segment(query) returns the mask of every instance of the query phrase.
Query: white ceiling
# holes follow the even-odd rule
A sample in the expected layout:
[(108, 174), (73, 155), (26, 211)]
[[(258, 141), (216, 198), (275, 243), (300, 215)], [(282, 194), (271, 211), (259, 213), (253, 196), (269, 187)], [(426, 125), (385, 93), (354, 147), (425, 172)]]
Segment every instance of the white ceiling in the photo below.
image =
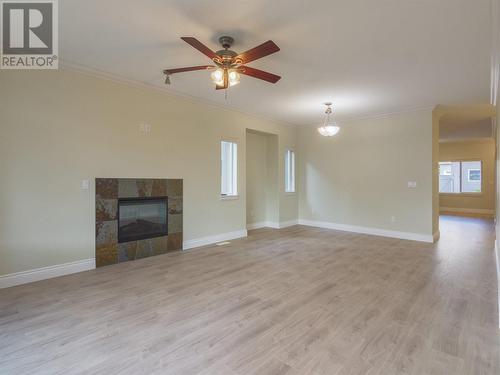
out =
[[(290, 124), (307, 125), (321, 123), (324, 101), (332, 101), (338, 118), (367, 116), (441, 104), (489, 103), (490, 75), (490, 0), (272, 0), (225, 1), (215, 0), (175, 0), (165, 1), (143, 0), (60, 0), (60, 55), (62, 60), (175, 92)], [(235, 38), (234, 50), (241, 52), (271, 39), (281, 48), (280, 52), (249, 64), (254, 67), (278, 74), (284, 78), (275, 85), (243, 76), (241, 84), (228, 90), (228, 99), (224, 101), (224, 92), (215, 92), (207, 71), (192, 72), (172, 76), (172, 86), (164, 86), (161, 70), (168, 68), (208, 64), (210, 60), (181, 40), (180, 36), (194, 36), (214, 50), (218, 49), (217, 38), (225, 33)]]

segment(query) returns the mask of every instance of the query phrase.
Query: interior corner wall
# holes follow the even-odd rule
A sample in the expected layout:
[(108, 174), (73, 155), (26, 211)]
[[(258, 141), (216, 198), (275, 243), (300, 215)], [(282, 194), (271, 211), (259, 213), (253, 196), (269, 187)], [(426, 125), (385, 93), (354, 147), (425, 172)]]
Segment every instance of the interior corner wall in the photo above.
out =
[(438, 106), (432, 113), (432, 164), (431, 168), (432, 170), (432, 232), (435, 239), (439, 238), (439, 233), (440, 229), (439, 222), (440, 209), (439, 204), (439, 153), (440, 121), (442, 114)]
[(280, 226), (286, 226), (296, 224), (298, 219), (299, 204), (298, 206), (299, 190), (295, 193), (284, 193), (285, 189), (285, 154), (286, 150), (291, 149), (296, 151), (296, 160), (300, 160), (303, 156), (297, 150), (297, 144), (298, 128), (296, 133), (287, 133), (280, 137), (278, 141), (278, 152), (277, 156), (278, 164), (274, 167), (278, 169), (278, 184), (280, 193), (278, 206), (279, 208), (279, 220)]
[[(391, 115), (379, 118), (354, 120), (342, 122), (341, 131), (334, 137), (321, 137), (315, 127), (305, 127), (299, 130), (299, 180), (300, 184), (299, 211), (299, 221), (336, 224), (423, 235), (427, 238), (432, 237), (433, 189), (432, 165), (433, 151), (433, 122), (431, 110), (418, 111)], [(416, 188), (408, 188), (408, 181), (416, 181)]]
[[(281, 178), (284, 174), (281, 158), (286, 148), (296, 143), (296, 129), (235, 111), (186, 99), (152, 88), (121, 83), (64, 69), (56, 71), (1, 71), (0, 76), (0, 202), (0, 275), (4, 275), (93, 258), (95, 254), (95, 230), (94, 177), (149, 178), (182, 178), (184, 182), (184, 240), (192, 243), (236, 233), (246, 233), (245, 148), (246, 128), (274, 134), (278, 139), (277, 173)], [(238, 141), (238, 175), (239, 199), (226, 201), (220, 199), (220, 141), (225, 138)], [(297, 218), (297, 197), (284, 196), (284, 189), (278, 191), (283, 217)], [(140, 132), (140, 124), (151, 124), (151, 134)], [(90, 190), (81, 190), (82, 180), (90, 180)]]
[[(498, 128), (500, 125), (500, 109), (498, 103), (496, 106), (495, 127), (496, 146), (495, 161), (495, 177), (496, 181), (495, 190), (496, 191), (495, 198), (495, 221), (497, 245), (500, 238), (500, 221), (498, 215), (500, 211), (500, 132)], [(500, 302), (500, 287), (499, 289), (499, 304)], [(500, 92), (500, 81), (498, 89)], [(498, 276), (500, 280), (500, 273)], [(500, 305), (499, 310), (500, 312)]]
[(495, 189), (495, 214), (496, 218), (495, 222), (496, 232), (497, 267), (499, 282), (499, 286), (498, 290), (499, 296), (499, 315), (500, 313), (500, 275), (499, 252), (498, 248), (500, 236), (500, 221), (497, 214), (500, 212), (500, 158), (499, 154), (500, 146), (500, 133), (499, 129), (500, 123), (500, 103), (499, 99), (500, 87), (500, 0), (492, 0), (491, 15), (492, 13), (492, 33), (491, 44), (492, 48), (491, 93), (491, 103), (495, 108), (496, 113), (493, 118), (494, 124), (494, 130), (496, 147), (495, 168), (495, 180), (496, 184)]
[[(267, 170), (266, 193), (265, 197), (266, 205), (266, 221), (272, 223), (280, 223), (280, 211), (279, 200), (280, 196), (279, 171), (279, 144), (278, 137), (274, 135), (266, 135), (266, 156)], [(297, 203), (297, 196), (292, 202), (283, 206), (293, 210), (294, 219), (297, 220), (298, 216)]]

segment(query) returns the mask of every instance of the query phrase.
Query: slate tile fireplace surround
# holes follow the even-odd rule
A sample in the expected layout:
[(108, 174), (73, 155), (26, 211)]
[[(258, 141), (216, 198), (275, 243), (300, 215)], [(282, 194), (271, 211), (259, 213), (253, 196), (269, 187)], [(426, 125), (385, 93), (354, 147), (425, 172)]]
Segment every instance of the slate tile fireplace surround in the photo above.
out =
[(182, 207), (183, 191), (183, 179), (146, 179), (96, 178), (96, 195), (95, 199), (96, 209), (96, 267), (162, 254), (171, 251), (182, 249), (183, 215)]

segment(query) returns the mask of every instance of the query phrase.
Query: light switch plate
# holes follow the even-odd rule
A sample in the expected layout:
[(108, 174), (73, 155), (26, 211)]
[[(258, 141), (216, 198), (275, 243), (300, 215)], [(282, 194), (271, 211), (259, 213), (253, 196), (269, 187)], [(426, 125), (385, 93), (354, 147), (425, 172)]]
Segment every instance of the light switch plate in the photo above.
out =
[(408, 188), (416, 188), (417, 186), (417, 182), (415, 181), (408, 181)]
[(147, 134), (151, 133), (151, 125), (146, 123), (142, 123), (139, 125), (139, 129), (141, 133)]
[(82, 180), (81, 185), (81, 189), (84, 190), (88, 190), (89, 188), (89, 180), (85, 179), (86, 180)]

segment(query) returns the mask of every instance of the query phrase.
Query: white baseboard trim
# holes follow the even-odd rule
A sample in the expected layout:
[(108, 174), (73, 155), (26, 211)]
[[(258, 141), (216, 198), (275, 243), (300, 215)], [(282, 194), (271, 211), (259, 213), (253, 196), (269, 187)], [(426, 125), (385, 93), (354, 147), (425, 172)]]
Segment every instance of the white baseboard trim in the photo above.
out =
[(270, 228), (279, 229), (279, 224), (275, 222), (265, 221), (261, 222), (260, 222), (249, 224), (247, 224), (247, 230), (252, 230), (256, 229), (265, 228), (265, 227)]
[(357, 226), (327, 222), (309, 220), (299, 219), (298, 224), (303, 225), (317, 227), (321, 228), (338, 230), (342, 231), (358, 233), (386, 237), (424, 242), (433, 243), (434, 241), (433, 235), (428, 235), (416, 233), (396, 231), (381, 229), (377, 228)]
[(486, 209), (476, 209), (445, 207), (440, 207), (440, 213), (444, 212), (459, 213), (481, 214), (488, 215), (494, 215), (495, 211), (494, 210)]
[(498, 320), (499, 328), (500, 330), (500, 254), (497, 241), (496, 239), (495, 242), (496, 265), (497, 273), (497, 281), (498, 285), (497, 289), (498, 295), (498, 309), (499, 315)]
[(186, 250), (198, 247), (214, 244), (220, 242), (227, 241), (244, 237), (247, 237), (247, 229), (240, 230), (226, 233), (214, 235), (196, 239), (191, 240), (187, 240), (183, 242), (183, 249)]
[(298, 224), (298, 220), (290, 220), (292, 221), (280, 222), (281, 223), (267, 221), (254, 223), (250, 224), (247, 224), (247, 230), (251, 230), (263, 228), (267, 227), (268, 228), (280, 229), (292, 226)]
[(56, 277), (80, 272), (90, 270), (95, 268), (95, 258), (83, 260), (45, 267), (0, 276), (0, 289), (9, 287), (33, 282), (52, 278)]
[[(39, 268), (0, 276), (0, 289), (47, 279), (94, 269), (96, 268), (95, 263), (95, 258), (94, 258)], [(247, 230), (242, 230), (215, 235), (197, 239), (184, 241), (183, 246), (184, 249), (189, 249), (239, 238), (247, 236)]]
[(247, 224), (246, 229), (249, 230), (253, 230), (262, 228), (267, 227), (267, 222), (259, 222), (255, 223)]
[(296, 225), (298, 224), (298, 220), (291, 220), (289, 221), (281, 222), (279, 226), (281, 228), (285, 228)]

